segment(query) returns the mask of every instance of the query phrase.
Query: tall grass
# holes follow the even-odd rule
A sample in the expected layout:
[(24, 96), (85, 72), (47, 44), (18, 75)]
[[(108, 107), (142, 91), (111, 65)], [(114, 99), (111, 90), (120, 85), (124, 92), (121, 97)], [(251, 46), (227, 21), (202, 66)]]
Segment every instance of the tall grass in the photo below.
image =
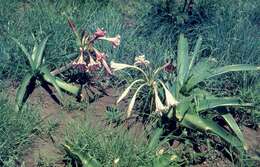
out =
[[(95, 1), (76, 2), (63, 0), (58, 2), (48, 1), (34, 1), (22, 2), (14, 0), (6, 2), (8, 1), (1, 0), (0, 14), (2, 24), (0, 32), (2, 34), (0, 38), (0, 51), (4, 56), (0, 58), (1, 72), (0, 77), (19, 78), (23, 75), (26, 68), (22, 65), (25, 60), (21, 52), (10, 39), (10, 37), (14, 37), (18, 39), (27, 46), (31, 46), (35, 40), (38, 41), (48, 34), (52, 34), (51, 35), (45, 54), (46, 54), (46, 62), (51, 65), (52, 68), (59, 66), (75, 58), (78, 55), (69, 55), (78, 51), (75, 44), (73, 34), (68, 26), (66, 17), (62, 14), (65, 13), (73, 18), (80, 29), (85, 29), (89, 32), (94, 32), (97, 27), (103, 27), (108, 31), (110, 36), (113, 36), (121, 33), (124, 39), (121, 15), (108, 5), (108, 6), (103, 5)], [(113, 50), (107, 46), (107, 51), (109, 55)]]
[(20, 157), (25, 149), (31, 141), (30, 137), (32, 134), (39, 120), (39, 116), (37, 112), (27, 108), (19, 112), (15, 112), (13, 103), (8, 99), (4, 93), (0, 93), (0, 166), (9, 167), (16, 166), (17, 163), (20, 162)]
[[(83, 157), (86, 157), (90, 156), (98, 161), (105, 167), (114, 166), (123, 167), (127, 166), (131, 167), (138, 166), (153, 166), (155, 162), (161, 155), (157, 153), (163, 148), (162, 143), (157, 143), (159, 139), (154, 139), (153, 142), (147, 142), (145, 136), (141, 135), (135, 138), (128, 132), (122, 127), (114, 128), (108, 128), (94, 127), (89, 124), (89, 121), (85, 122), (74, 122), (70, 123), (66, 131), (66, 136), (65, 140), (71, 145), (74, 150), (78, 150)], [(164, 150), (163, 155), (168, 155), (170, 156), (175, 155), (175, 151), (169, 148)], [(177, 155), (175, 160), (170, 160), (172, 161), (171, 166), (177, 166), (178, 160)], [(120, 160), (116, 164), (115, 160)]]
[[(113, 1), (72, 1), (62, 0), (57, 2), (51, 1), (29, 1), (23, 2), (15, 0), (7, 1), (1, 0), (0, 12), (2, 25), (0, 31), (1, 35), (0, 42), (1, 64), (1, 77), (22, 75), (24, 70), (21, 62), (26, 60), (21, 56), (21, 52), (10, 40), (10, 36), (14, 36), (26, 44), (33, 44), (34, 40), (38, 40), (47, 34), (51, 34), (46, 53), (47, 56), (46, 61), (52, 65), (52, 68), (59, 66), (76, 55), (68, 55), (77, 51), (73, 38), (73, 34), (67, 25), (67, 19), (61, 14), (65, 12), (74, 19), (76, 23), (81, 29), (85, 29), (90, 32), (95, 31), (96, 27), (101, 27), (105, 28), (111, 37), (119, 33), (122, 37), (122, 42), (119, 49), (112, 49), (110, 45), (102, 44), (111, 59), (119, 59), (128, 61), (132, 61), (135, 55), (144, 54), (149, 58), (155, 60), (162, 59), (166, 56), (175, 55), (177, 37), (180, 32), (184, 32), (192, 42), (196, 39), (198, 35), (202, 35), (204, 40), (205, 56), (212, 56), (218, 58), (221, 62), (226, 64), (237, 63), (252, 63), (256, 64), (260, 62), (259, 57), (260, 48), (259, 41), (259, 22), (256, 16), (258, 7), (260, 5), (258, 1), (249, 0), (243, 1), (241, 0), (231, 1), (228, 6), (226, 1), (212, 1), (198, 0), (194, 1), (193, 14), (188, 17), (186, 23), (180, 24), (176, 21), (171, 21), (170, 16), (173, 20), (182, 16), (181, 8), (184, 1), (172, 1), (170, 6), (171, 10), (165, 10), (166, 8), (161, 0), (157, 0), (148, 2), (138, 1), (133, 2)], [(159, 11), (160, 15), (155, 13)]]

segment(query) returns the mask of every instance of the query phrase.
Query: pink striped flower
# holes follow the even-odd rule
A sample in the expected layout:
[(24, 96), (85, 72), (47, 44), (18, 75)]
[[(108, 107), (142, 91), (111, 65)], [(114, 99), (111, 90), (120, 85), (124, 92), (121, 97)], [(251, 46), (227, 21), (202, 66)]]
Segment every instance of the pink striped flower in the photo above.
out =
[(106, 40), (110, 42), (114, 48), (118, 47), (120, 44), (121, 36), (120, 35), (116, 35), (116, 37), (109, 38), (105, 37), (101, 37), (97, 39), (99, 39)]
[(95, 33), (94, 34), (96, 38), (104, 37), (106, 35), (106, 31), (102, 30), (104, 29), (97, 28)]
[(94, 49), (96, 56), (96, 60), (100, 62), (101, 62), (105, 69), (108, 74), (112, 75), (112, 72), (106, 61), (106, 54), (102, 52), (100, 52), (96, 49)]

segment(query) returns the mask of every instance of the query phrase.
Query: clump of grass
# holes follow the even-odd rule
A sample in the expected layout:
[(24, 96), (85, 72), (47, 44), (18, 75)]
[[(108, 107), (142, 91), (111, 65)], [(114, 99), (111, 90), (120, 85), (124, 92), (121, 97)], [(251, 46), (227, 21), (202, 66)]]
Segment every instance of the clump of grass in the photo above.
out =
[[(65, 12), (75, 20), (77, 25), (81, 25), (80, 29), (85, 29), (93, 33), (97, 27), (104, 28), (112, 35), (121, 34), (123, 27), (121, 14), (117, 12), (114, 8), (109, 5), (105, 5), (96, 1), (80, 1), (74, 2), (63, 0), (58, 2), (48, 1), (39, 1), (19, 2), (15, 0), (9, 3), (0, 0), (1, 5), (0, 9), (1, 23), (3, 23), (0, 30), (1, 37), (0, 38), (0, 53), (4, 53), (5, 56), (0, 58), (1, 71), (0, 72), (0, 78), (6, 78), (17, 79), (24, 75), (26, 68), (23, 64), (26, 60), (21, 56), (22, 52), (17, 48), (13, 46), (14, 42), (10, 40), (11, 36), (16, 38), (22, 43), (27, 46), (31, 46), (36, 41), (38, 41), (48, 34), (52, 34), (49, 40), (48, 49), (45, 51), (46, 55), (46, 61), (52, 69), (60, 66), (69, 61), (74, 59), (78, 56), (77, 52), (78, 48), (74, 42), (74, 37), (67, 23), (67, 18), (62, 14)], [(111, 47), (110, 45), (105, 45), (105, 51), (108, 55), (117, 54)], [(6, 9), (10, 9), (11, 13), (7, 12)], [(121, 36), (125, 36), (123, 32)], [(15, 66), (12, 64), (18, 64)]]
[(7, 166), (5, 167), (15, 166), (18, 161), (19, 163), (20, 157), (23, 153), (23, 151), (30, 142), (30, 138), (39, 120), (39, 116), (37, 112), (34, 111), (28, 107), (18, 112), (15, 112), (15, 106), (2, 92), (0, 95), (0, 126), (0, 166)]
[(187, 34), (189, 37), (196, 37), (198, 33), (200, 33), (205, 25), (205, 23), (211, 23), (212, 19), (215, 8), (216, 1), (206, 2), (208, 1), (202, 0), (158, 0), (150, 2), (150, 8), (144, 12), (146, 13), (143, 18), (140, 22), (139, 31), (144, 35), (149, 37), (152, 36), (157, 36), (159, 40), (163, 41), (166, 39), (171, 39), (171, 42), (175, 42), (177, 38), (178, 34), (183, 33)]
[(106, 111), (106, 119), (108, 122), (108, 124), (113, 124), (113, 122), (116, 126), (120, 124), (122, 121), (123, 112), (116, 107), (112, 106), (107, 106)]
[(85, 102), (79, 102), (75, 101), (75, 98), (73, 97), (66, 97), (66, 100), (64, 100), (63, 108), (65, 111), (72, 112), (76, 110), (81, 111), (85, 111), (87, 109), (89, 104), (88, 103), (84, 101)]
[[(105, 128), (91, 127), (88, 122), (84, 121), (85, 122), (74, 122), (68, 125), (65, 141), (66, 140), (67, 149), (71, 149), (75, 159), (75, 154), (80, 155), (80, 158), (87, 158), (84, 160), (88, 161), (90, 158), (92, 163), (95, 161), (99, 163), (103, 166), (118, 166), (116, 167), (125, 166), (152, 166), (157, 163), (161, 164), (157, 160), (160, 158), (165, 158), (163, 162), (168, 162), (168, 165), (176, 166), (179, 159), (175, 152), (168, 147), (166, 147), (170, 149), (163, 149), (162, 142), (159, 142), (159, 136), (155, 134), (156, 137), (152, 137), (152, 139), (147, 142), (144, 136), (139, 136), (138, 139), (135, 139), (121, 127), (113, 128)], [(73, 164), (73, 159), (71, 161)]]

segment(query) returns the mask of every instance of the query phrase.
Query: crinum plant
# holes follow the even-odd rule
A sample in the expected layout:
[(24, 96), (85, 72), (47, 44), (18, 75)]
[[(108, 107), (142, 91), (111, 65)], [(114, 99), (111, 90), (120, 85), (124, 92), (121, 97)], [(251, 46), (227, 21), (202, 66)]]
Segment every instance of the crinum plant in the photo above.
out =
[(76, 37), (76, 41), (77, 45), (79, 48), (80, 53), (79, 57), (72, 63), (82, 71), (88, 72), (95, 71), (103, 66), (105, 69), (107, 73), (112, 74), (110, 69), (106, 61), (106, 57), (107, 57), (105, 53), (101, 52), (96, 48), (94, 46), (95, 42), (99, 41), (100, 40), (105, 40), (110, 42), (114, 48), (115, 48), (120, 45), (120, 34), (115, 37), (106, 37), (106, 31), (102, 29), (98, 28), (97, 29), (93, 34), (89, 34), (85, 31), (82, 31), (81, 33), (77, 30), (76, 26), (72, 20), (68, 19), (69, 26), (70, 26)]
[[(50, 85), (54, 86), (61, 99), (63, 96), (62, 90), (64, 90), (76, 96), (79, 94), (80, 88), (74, 85), (70, 84), (69, 84), (58, 78), (52, 75), (46, 64), (44, 62), (44, 52), (47, 41), (49, 36), (46, 37), (46, 38), (39, 43), (35, 43), (31, 55), (28, 51), (23, 44), (20, 43), (17, 39), (13, 38), (12, 38), (19, 46), (25, 55), (28, 61), (30, 66), (29, 70), (22, 81), (17, 91), (16, 98), (17, 110), (20, 110), (36, 86), (38, 83), (53, 96), (52, 91), (49, 86)], [(57, 102), (60, 102), (56, 97)]]
[[(216, 67), (216, 60), (210, 58), (198, 61), (202, 39), (203, 38), (199, 37), (193, 51), (189, 57), (189, 53), (188, 40), (181, 34), (178, 42), (177, 59), (177, 67), (175, 73), (176, 77), (175, 80), (169, 80), (165, 83), (169, 86), (171, 92), (179, 102), (176, 108), (168, 111), (168, 117), (173, 120), (177, 120), (180, 125), (187, 128), (201, 131), (207, 133), (212, 133), (220, 137), (231, 145), (240, 150), (243, 148), (246, 149), (247, 147), (245, 143), (243, 135), (239, 127), (234, 118), (228, 110), (225, 110), (225, 112), (219, 113), (213, 117), (207, 116), (208, 113), (221, 107), (248, 106), (253, 106), (253, 104), (245, 103), (238, 97), (218, 97), (212, 94), (199, 85), (209, 79), (229, 72), (242, 71), (259, 71), (260, 67), (258, 66), (244, 64), (228, 65), (220, 67)], [(213, 119), (220, 115), (225, 121), (230, 130), (227, 130)]]
[[(189, 55), (188, 41), (182, 33), (178, 42), (177, 61), (177, 68), (170, 62), (155, 70), (146, 71), (149, 61), (145, 60), (144, 56), (138, 57), (134, 65), (123, 64), (111, 62), (111, 68), (115, 71), (124, 70), (122, 69), (131, 68), (137, 70), (142, 74), (142, 78), (136, 80), (130, 84), (116, 102), (118, 103), (127, 96), (133, 86), (138, 85), (136, 90), (130, 102), (127, 112), (127, 116), (130, 116), (138, 93), (141, 89), (148, 88), (152, 90), (154, 96), (153, 100), (155, 104), (155, 111), (159, 112), (160, 114), (168, 117), (170, 121), (176, 121), (174, 122), (180, 126), (175, 126), (182, 129), (185, 128), (201, 131), (202, 132), (215, 134), (223, 139), (228, 143), (238, 149), (247, 148), (241, 131), (233, 116), (227, 111), (218, 115), (222, 116), (231, 130), (227, 130), (222, 125), (218, 124), (213, 118), (203, 115), (207, 112), (220, 107), (251, 106), (254, 104), (245, 103), (238, 97), (218, 97), (214, 95), (202, 88), (198, 87), (200, 83), (204, 82), (206, 80), (216, 76), (230, 72), (239, 71), (256, 71), (260, 70), (260, 66), (242, 64), (234, 65), (229, 65), (221, 67), (215, 67), (215, 60), (209, 59), (198, 61), (198, 57), (202, 40), (201, 36), (197, 41), (193, 52)], [(174, 72), (173, 78), (171, 77), (164, 79), (163, 76), (158, 73), (163, 73), (163, 69), (167, 72)], [(158, 87), (163, 88), (164, 93), (159, 94)], [(141, 67), (137, 65), (141, 63)]]
[(79, 55), (70, 65), (69, 67), (72, 67), (78, 71), (80, 75), (79, 80), (81, 80), (80, 83), (88, 95), (89, 94), (96, 94), (92, 90), (93, 86), (96, 90), (103, 92), (103, 88), (100, 82), (99, 81), (99, 76), (102, 69), (105, 69), (106, 74), (107, 74), (111, 75), (112, 73), (109, 66), (106, 61), (107, 57), (105, 53), (100, 51), (95, 45), (98, 41), (104, 40), (110, 42), (114, 48), (118, 47), (120, 44), (120, 35), (116, 35), (115, 37), (108, 37), (106, 36), (107, 32), (104, 30), (99, 28), (98, 27), (94, 33), (87, 33), (84, 29), (80, 32), (77, 28), (74, 22), (68, 16), (68, 23), (74, 34), (75, 34), (77, 47), (78, 47)]
[[(130, 101), (127, 111), (127, 117), (130, 117), (132, 113), (135, 102), (137, 98), (138, 94), (143, 89), (149, 90), (150, 93), (147, 94), (147, 96), (152, 96), (150, 105), (150, 109), (161, 115), (163, 111), (167, 110), (172, 107), (177, 106), (178, 102), (169, 90), (162, 80), (160, 80), (160, 74), (168, 64), (163, 65), (163, 66), (156, 69), (152, 69), (150, 66), (150, 61), (146, 60), (144, 55), (142, 55), (135, 58), (135, 63), (132, 65), (120, 63), (115, 63), (113, 60), (111, 63), (111, 67), (114, 72), (126, 69), (132, 69), (136, 70), (140, 72), (140, 78), (133, 81), (124, 91), (118, 99), (116, 103), (118, 104), (121, 101), (125, 98), (126, 98), (130, 91), (133, 87), (137, 87), (137, 88), (131, 100)], [(164, 93), (165, 103), (164, 105), (159, 94), (160, 94), (158, 89), (163, 89)]]

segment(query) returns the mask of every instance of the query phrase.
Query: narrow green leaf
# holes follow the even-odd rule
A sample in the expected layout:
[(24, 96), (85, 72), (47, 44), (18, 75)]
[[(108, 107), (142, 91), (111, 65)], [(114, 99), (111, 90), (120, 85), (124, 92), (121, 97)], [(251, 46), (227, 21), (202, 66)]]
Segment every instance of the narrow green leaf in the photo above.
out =
[(252, 106), (252, 104), (244, 103), (243, 104), (239, 98), (221, 97), (211, 97), (213, 98), (209, 98), (203, 99), (199, 98), (197, 99), (196, 110), (197, 111), (199, 112), (214, 108), (218, 107), (229, 106)]
[(33, 48), (32, 54), (31, 58), (32, 56), (32, 60), (34, 63), (37, 55), (37, 52), (38, 44), (36, 42)]
[(36, 69), (39, 68), (42, 63), (43, 55), (44, 50), (48, 39), (50, 37), (48, 36), (43, 40), (42, 40), (38, 46), (37, 46), (35, 54), (35, 59), (34, 63), (36, 64)]
[(215, 98), (216, 96), (205, 90), (200, 88), (196, 88), (192, 89), (191, 93), (189, 94), (191, 94), (195, 97), (203, 99), (208, 98)]
[(189, 72), (191, 70), (195, 62), (197, 57), (198, 57), (198, 53), (200, 49), (202, 42), (202, 38), (200, 35), (196, 42), (194, 50), (192, 54), (192, 58), (190, 62), (189, 68)]
[(77, 86), (72, 84), (67, 83), (64, 81), (56, 77), (55, 78), (56, 82), (59, 87), (67, 92), (68, 92), (76, 96), (79, 95), (80, 91), (80, 87)]
[(55, 76), (52, 75), (46, 66), (42, 67), (40, 70), (43, 74), (44, 81), (45, 79), (46, 81), (54, 86), (57, 92), (61, 99), (63, 98), (63, 94), (61, 90), (56, 81), (56, 80)]
[(247, 149), (247, 147), (245, 142), (244, 137), (238, 125), (231, 114), (229, 113), (223, 115), (222, 116), (228, 124), (233, 131), (243, 144), (244, 145), (244, 149), (248, 150)]
[(229, 72), (245, 71), (258, 71), (256, 70), (260, 71), (260, 66), (249, 65), (245, 64), (237, 64), (235, 65), (229, 65), (221, 67), (216, 68), (212, 71), (212, 75), (210, 76), (209, 77), (209, 78), (212, 77), (222, 74)]
[(201, 82), (211, 74), (211, 69), (214, 68), (215, 63), (207, 59), (203, 59), (200, 61), (194, 66), (193, 67), (190, 72), (189, 77), (185, 85), (184, 85), (186, 90), (188, 91), (190, 90), (194, 87), (200, 82)]
[(185, 81), (188, 74), (189, 63), (188, 50), (188, 42), (187, 38), (184, 37), (184, 34), (181, 34), (178, 42), (177, 59), (177, 79), (180, 85), (181, 88), (182, 86)]
[(129, 85), (124, 91), (118, 99), (116, 103), (118, 104), (120, 101), (126, 97), (130, 90), (133, 86), (134, 85), (139, 82), (145, 81), (143, 79), (139, 79), (137, 80), (136, 80)]
[(29, 86), (31, 81), (33, 77), (33, 74), (28, 73), (24, 78), (21, 83), (16, 93), (16, 100), (17, 110), (21, 109), (24, 103), (27, 99), (29, 95), (28, 94), (28, 86)]
[(20, 43), (17, 39), (12, 37), (12, 40), (14, 40), (24, 53), (26, 55), (26, 59), (27, 58), (32, 69), (35, 69), (35, 66), (32, 60), (31, 56), (28, 51), (23, 44)]
[[(187, 90), (189, 90), (191, 89), (199, 83), (205, 80), (222, 74), (230, 72), (247, 71), (258, 71), (260, 70), (260, 66), (249, 65), (245, 64), (229, 65), (221, 67), (213, 68), (212, 70), (212, 66), (204, 63), (205, 68), (204, 66), (203, 68), (203, 64), (199, 64), (198, 67), (193, 69), (192, 72), (191, 77), (188, 81), (186, 85), (185, 85)], [(196, 64), (195, 68), (197, 66)]]
[(228, 143), (239, 150), (243, 149), (243, 145), (241, 141), (223, 128), (216, 123), (212, 120), (203, 118), (198, 115), (195, 113), (187, 112), (184, 117), (182, 121), (181, 120), (181, 125), (186, 126), (184, 127), (190, 128), (195, 130), (199, 130), (203, 132), (210, 132), (215, 134), (223, 139)]

